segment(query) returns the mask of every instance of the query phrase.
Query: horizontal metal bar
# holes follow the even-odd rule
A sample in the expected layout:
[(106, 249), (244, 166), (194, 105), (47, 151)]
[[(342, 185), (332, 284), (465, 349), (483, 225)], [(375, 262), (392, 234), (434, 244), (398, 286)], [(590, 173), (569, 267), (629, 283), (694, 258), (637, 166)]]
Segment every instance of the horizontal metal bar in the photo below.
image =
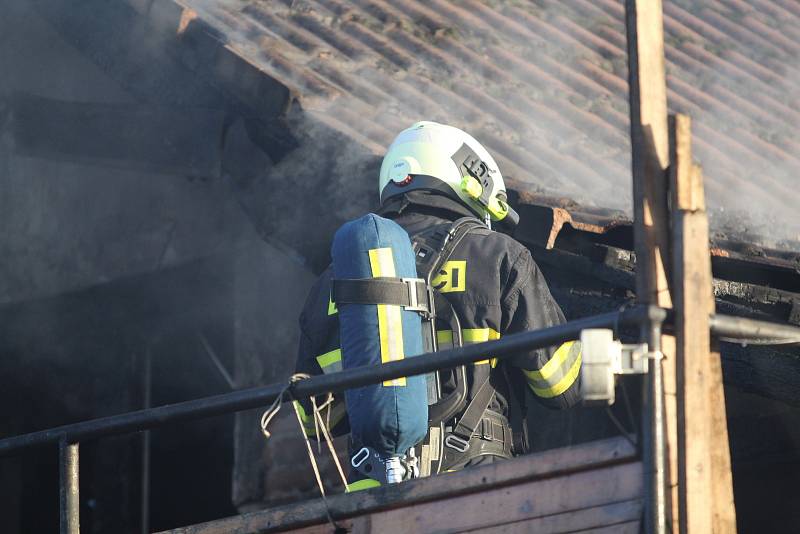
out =
[(745, 341), (755, 344), (777, 344), (800, 343), (800, 327), (763, 321), (747, 318), (718, 314), (710, 316), (710, 328), (712, 335), (722, 338)]
[[(413, 376), (486, 359), (487, 354), (500, 359), (528, 350), (547, 347), (578, 338), (582, 330), (590, 328), (614, 328), (627, 325), (638, 325), (647, 320), (664, 320), (667, 311), (654, 306), (639, 306), (624, 310), (572, 321), (548, 328), (509, 335), (501, 339), (404, 359), (378, 366), (367, 366), (350, 369), (337, 373), (316, 376), (297, 382), (291, 389), (291, 394), (298, 399), (330, 392), (338, 392), (405, 376)], [(31, 447), (51, 443), (64, 439), (71, 443), (107, 435), (139, 431), (178, 421), (185, 421), (266, 406), (273, 402), (285, 388), (286, 384), (275, 384), (254, 388), (77, 423), (0, 440), (0, 457)]]

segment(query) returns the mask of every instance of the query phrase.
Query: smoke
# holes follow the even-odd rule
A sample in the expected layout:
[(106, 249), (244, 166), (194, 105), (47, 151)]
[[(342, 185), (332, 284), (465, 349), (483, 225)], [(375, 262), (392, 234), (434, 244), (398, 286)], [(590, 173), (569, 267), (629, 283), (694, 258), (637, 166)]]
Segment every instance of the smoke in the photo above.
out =
[[(409, 2), (400, 7), (385, 3), (355, 4), (303, 0), (267, 2), (193, 0), (188, 4), (222, 31), (230, 44), (302, 94), (302, 105), (327, 121), (328, 126), (362, 142), (377, 154), (394, 134), (420, 118), (448, 122), (472, 133), (493, 152), (505, 175), (539, 194), (569, 198), (583, 204), (630, 211), (631, 203), (627, 68), (623, 4), (616, 1), (563, 3), (544, 0), (533, 2)], [(665, 3), (667, 62), (670, 110), (690, 113), (695, 123), (695, 156), (705, 168), (708, 202), (714, 231), (733, 237), (760, 234), (763, 245), (788, 246), (800, 236), (793, 185), (798, 176), (796, 98), (798, 80), (796, 20), (768, 10), (742, 12), (738, 3), (706, 4), (680, 0)]]
[[(146, 53), (135, 47), (128, 33), (143, 35), (145, 24), (111, 28), (118, 36), (111, 38), (105, 25), (61, 19), (75, 7), (39, 9), (39, 4), (15, 1), (5, 4), (0, 28), (5, 44), (0, 51), (0, 131), (0, 177), (3, 193), (0, 197), (0, 255), (6, 259), (0, 268), (0, 303), (44, 297), (166, 267), (227, 250), (252, 236), (237, 204), (220, 181), (213, 179), (221, 157), (216, 147), (222, 134), (224, 111), (201, 107), (215, 100), (210, 91), (197, 96), (201, 84), (190, 82), (185, 71), (175, 69), (170, 79), (163, 64), (151, 61), (157, 50), (146, 47)], [(107, 12), (109, 25), (126, 20), (127, 15), (120, 8)], [(186, 81), (188, 89), (181, 97), (182, 111), (174, 97)], [(158, 74), (147, 74), (147, 65)]]
[[(671, 109), (691, 114), (693, 121), (695, 157), (703, 164), (712, 229), (720, 236), (744, 239), (774, 247), (797, 250), (800, 239), (800, 217), (797, 213), (797, 184), (800, 177), (800, 162), (797, 139), (800, 132), (800, 107), (796, 96), (800, 85), (800, 35), (794, 29), (798, 21), (797, 17), (779, 15), (777, 4), (758, 11), (741, 3), (728, 3), (724, 6), (706, 6), (700, 3), (675, 0), (665, 5), (666, 17), (672, 21), (684, 21), (683, 25), (667, 30), (667, 42), (673, 45), (667, 55), (670, 86), (683, 100), (671, 99)], [(720, 30), (704, 34), (692, 33), (702, 20)], [(693, 57), (707, 60), (699, 65)]]

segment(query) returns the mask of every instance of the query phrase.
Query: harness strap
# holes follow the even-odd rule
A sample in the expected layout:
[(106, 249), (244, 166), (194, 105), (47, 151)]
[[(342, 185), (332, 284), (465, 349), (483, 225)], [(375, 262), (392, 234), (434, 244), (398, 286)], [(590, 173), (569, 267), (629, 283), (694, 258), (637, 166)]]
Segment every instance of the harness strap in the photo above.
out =
[(490, 384), (488, 376), (486, 381), (482, 384), (469, 403), (450, 434), (445, 440), (445, 444), (448, 445), (448, 440), (451, 436), (455, 436), (463, 442), (468, 442), (478, 427), (484, 414), (488, 407), (496, 390)]
[[(461, 446), (457, 449), (445, 446), (441, 469), (447, 471), (460, 469), (473, 460), (482, 456), (496, 456), (509, 459), (513, 456), (512, 449), (512, 433), (507, 418), (491, 410), (487, 409), (480, 421), (475, 433)], [(460, 438), (451, 435), (461, 444)]]

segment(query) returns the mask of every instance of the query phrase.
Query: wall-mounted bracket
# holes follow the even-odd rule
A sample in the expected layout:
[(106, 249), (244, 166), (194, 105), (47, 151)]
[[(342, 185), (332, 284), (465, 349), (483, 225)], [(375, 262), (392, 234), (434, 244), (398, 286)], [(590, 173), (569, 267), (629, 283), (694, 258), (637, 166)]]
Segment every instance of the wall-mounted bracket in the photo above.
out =
[(658, 354), (649, 354), (647, 343), (628, 345), (614, 339), (612, 329), (588, 329), (581, 332), (582, 355), (581, 376), (581, 387), (582, 397), (585, 403), (604, 403), (610, 405), (615, 402), (615, 379), (616, 375), (643, 374), (648, 371), (648, 359), (661, 356)]

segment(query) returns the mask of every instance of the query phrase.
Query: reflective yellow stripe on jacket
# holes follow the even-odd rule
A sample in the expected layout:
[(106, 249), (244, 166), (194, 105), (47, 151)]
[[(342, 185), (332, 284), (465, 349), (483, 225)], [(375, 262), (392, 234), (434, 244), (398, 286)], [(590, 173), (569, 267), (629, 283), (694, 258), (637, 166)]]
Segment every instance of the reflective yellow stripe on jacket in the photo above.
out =
[(546, 364), (538, 370), (523, 370), (532, 391), (538, 396), (544, 398), (551, 398), (560, 395), (569, 389), (575, 382), (580, 372), (581, 360), (581, 346), (579, 341), (569, 341), (560, 346)]
[(343, 369), (342, 364), (342, 358), (341, 349), (339, 348), (315, 357), (320, 367), (324, 374), (328, 374), (341, 371)]
[[(478, 343), (487, 341), (500, 339), (500, 333), (491, 328), (474, 328), (472, 329), (461, 329), (462, 341), (466, 344)], [(453, 346), (453, 332), (450, 330), (437, 331), (437, 341), (441, 348), (449, 348)], [(495, 367), (497, 362), (496, 358), (492, 358), (475, 362), (475, 365), (487, 364), (491, 363), (491, 367)]]

